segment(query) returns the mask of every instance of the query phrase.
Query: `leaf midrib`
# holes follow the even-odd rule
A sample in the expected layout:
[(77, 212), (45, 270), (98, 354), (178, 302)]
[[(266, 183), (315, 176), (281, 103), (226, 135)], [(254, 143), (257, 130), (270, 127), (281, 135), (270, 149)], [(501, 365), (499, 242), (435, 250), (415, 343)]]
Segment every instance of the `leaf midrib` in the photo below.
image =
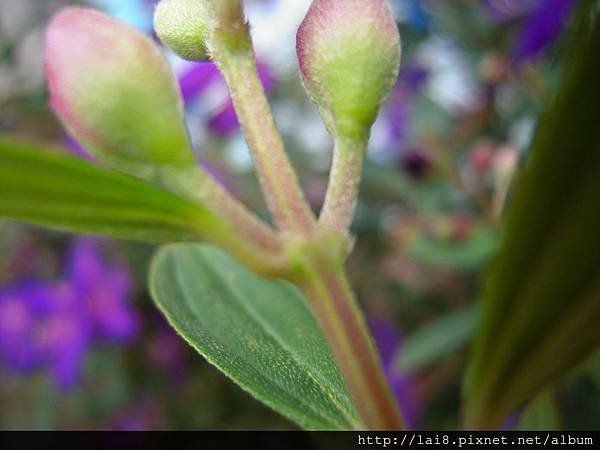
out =
[[(244, 295), (237, 290), (234, 285), (227, 283), (223, 283), (226, 289), (231, 293), (237, 304), (241, 306), (245, 312), (261, 326), (269, 337), (287, 352), (298, 365), (300, 367), (304, 369), (309, 377), (331, 401), (338, 409), (346, 419), (349, 425), (356, 426), (356, 421), (352, 416), (351, 412), (344, 407), (335, 396), (332, 389), (320, 380), (328, 378), (319, 370), (312, 371), (309, 363), (289, 348), (281, 337), (267, 322), (263, 320), (259, 313), (251, 307), (250, 302), (244, 301)], [(203, 263), (204, 268), (220, 278), (222, 278), (212, 265)], [(194, 256), (203, 260), (207, 257), (196, 252), (195, 251)], [(312, 316), (312, 312), (307, 309), (307, 313)], [(331, 363), (335, 365), (335, 361), (330, 358)], [(306, 305), (301, 305), (302, 308), (306, 308)], [(292, 301), (298, 301), (295, 297)], [(317, 378), (321, 375), (321, 379)]]
[[(245, 363), (246, 368), (250, 370), (257, 375), (257, 379), (265, 380), (269, 384), (276, 388), (279, 392), (283, 394), (282, 397), (290, 398), (305, 406), (310, 411), (322, 422), (337, 426), (350, 424), (339, 424), (337, 419), (322, 415), (322, 413), (304, 400), (301, 396), (297, 396), (290, 392), (280, 385), (277, 381), (263, 375), (255, 366), (255, 365), (242, 354), (235, 352), (234, 355)], [(176, 258), (172, 258), (174, 265), (174, 274), (177, 282), (176, 284), (180, 291), (184, 300), (186, 306), (198, 321), (202, 323), (196, 312), (192, 298), (189, 294), (182, 279), (182, 272), (178, 267), (180, 264), (180, 259)], [(227, 370), (222, 370), (235, 382), (242, 387), (253, 396), (252, 389), (242, 381), (233, 379)], [(224, 349), (231, 355), (230, 347), (225, 345), (213, 334), (209, 332), (210, 336)], [(222, 365), (211, 357), (201, 352), (205, 358), (217, 367), (223, 369)], [(268, 403), (271, 407), (277, 410), (270, 400), (262, 400)], [(188, 341), (195, 349), (200, 350), (196, 344)]]

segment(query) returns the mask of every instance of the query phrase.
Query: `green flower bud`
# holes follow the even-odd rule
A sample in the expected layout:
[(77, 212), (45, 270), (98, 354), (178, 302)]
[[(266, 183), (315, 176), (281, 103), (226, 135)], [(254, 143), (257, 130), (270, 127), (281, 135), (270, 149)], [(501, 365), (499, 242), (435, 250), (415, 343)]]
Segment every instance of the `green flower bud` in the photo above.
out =
[(178, 55), (187, 60), (199, 61), (208, 59), (207, 43), (211, 32), (211, 25), (214, 15), (212, 4), (209, 0), (162, 0), (157, 6), (154, 17), (154, 25), (156, 33), (163, 43)]
[(390, 10), (384, 0), (314, 0), (297, 34), (297, 50), (304, 86), (312, 100), (317, 104), (329, 130), (334, 135), (363, 140), (367, 137), (383, 102), (393, 87), (398, 74), (400, 59), (400, 38)]
[(53, 108), (71, 134), (106, 164), (117, 169), (145, 179), (154, 180), (162, 168), (176, 168), (189, 167), (194, 164), (183, 119), (182, 103), (177, 83), (159, 48), (149, 38), (128, 25), (95, 10), (83, 8), (66, 8), (54, 17), (47, 31), (45, 47), (45, 66)]

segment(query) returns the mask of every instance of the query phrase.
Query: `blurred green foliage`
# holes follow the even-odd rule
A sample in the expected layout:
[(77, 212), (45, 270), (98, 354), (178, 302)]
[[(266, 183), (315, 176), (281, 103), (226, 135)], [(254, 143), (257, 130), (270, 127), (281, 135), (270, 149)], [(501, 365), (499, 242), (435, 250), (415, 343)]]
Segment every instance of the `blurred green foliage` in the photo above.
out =
[[(398, 20), (403, 42), (403, 64), (427, 62), (430, 72), (427, 87), (414, 95), (403, 145), (384, 149), (374, 141), (365, 171), (354, 231), (357, 239), (349, 263), (350, 277), (367, 316), (388, 316), (404, 337), (394, 358), (401, 367), (411, 369), (411, 386), (422, 411), (416, 426), (425, 429), (453, 429), (460, 423), (463, 380), (472, 331), (477, 325), (476, 301), (488, 261), (493, 261), (508, 228), (525, 227), (520, 222), (535, 213), (539, 228), (511, 244), (523, 251), (540, 249), (544, 240), (571, 247), (580, 231), (574, 226), (572, 242), (565, 233), (554, 232), (542, 218), (552, 218), (579, 223), (592, 238), (599, 204), (593, 199), (585, 209), (558, 179), (586, 180), (582, 172), (597, 173), (598, 147), (586, 147), (581, 127), (588, 127), (597, 136), (597, 66), (589, 75), (592, 88), (577, 91), (577, 107), (555, 106), (550, 111), (547, 139), (558, 146), (550, 162), (560, 170), (545, 176), (535, 205), (522, 201), (510, 204), (528, 184), (512, 186), (510, 169), (505, 186), (497, 165), (502, 148), (510, 150), (516, 162), (513, 170), (536, 162), (529, 158), (529, 133), (540, 112), (551, 103), (563, 74), (564, 42), (559, 43), (530, 64), (515, 66), (509, 54), (523, 20), (519, 17), (492, 25), (479, 1), (427, 2), (432, 23), (427, 30), (416, 28), (404, 19)], [(71, 391), (60, 392), (45, 373), (26, 378), (0, 369), (0, 429), (87, 429), (123, 428), (146, 429), (294, 429), (295, 425), (255, 401), (186, 346), (167, 347), (162, 353), (179, 352), (183, 366), (173, 374), (154, 354), (167, 325), (157, 315), (144, 288), (150, 245), (113, 242), (109, 243), (128, 264), (138, 286), (133, 301), (144, 318), (144, 333), (129, 347), (109, 346), (95, 351), (87, 358), (81, 384)], [(48, 109), (43, 79), (27, 79), (27, 72), (35, 72), (25, 62), (41, 56), (24, 44), (28, 37), (35, 40), (53, 11), (66, 2), (41, 2), (27, 1), (29, 18), (15, 34), (0, 28), (0, 131), (57, 144), (63, 141), (63, 132)], [(325, 131), (311, 126), (316, 115), (302, 91), (296, 70), (279, 72), (278, 86), (270, 99), (292, 158), (315, 209), (320, 208), (329, 162), (329, 141), (317, 138)], [(568, 378), (527, 405), (516, 407), (515, 416), (524, 408), (519, 427), (594, 429), (600, 426), (600, 359), (597, 355), (572, 370)], [(0, 223), (0, 284), (6, 285), (33, 274), (49, 280), (56, 279), (69, 243), (68, 235), (4, 221)], [(238, 150), (246, 151), (239, 136), (224, 138), (206, 135), (196, 150), (204, 160), (216, 165), (237, 195), (261, 215), (267, 217), (253, 171), (239, 162)], [(449, 83), (435, 81), (445, 73), (466, 73), (467, 92), (475, 99), (467, 110), (455, 111), (440, 100), (435, 88)], [(404, 147), (416, 148), (429, 159), (430, 169), (416, 178), (403, 164)], [(529, 259), (501, 257), (506, 262), (498, 264), (523, 283), (531, 280)], [(425, 55), (442, 42), (442, 49), (458, 56), (458, 62), (434, 70)], [(472, 154), (488, 145), (492, 161), (480, 172), (474, 172)], [(557, 261), (554, 274), (542, 278), (560, 281), (562, 273), (585, 274)], [(591, 246), (582, 248), (578, 262), (599, 257)], [(501, 297), (518, 302), (519, 283), (505, 285), (511, 292)], [(563, 307), (541, 314), (549, 319), (538, 327), (543, 331)], [(510, 209), (507, 228), (500, 228), (506, 199)], [(488, 339), (500, 337), (504, 332), (495, 328)], [(536, 141), (532, 148), (534, 152), (545, 143)], [(581, 158), (571, 158), (576, 150), (581, 152)], [(433, 59), (446, 55), (438, 50)]]

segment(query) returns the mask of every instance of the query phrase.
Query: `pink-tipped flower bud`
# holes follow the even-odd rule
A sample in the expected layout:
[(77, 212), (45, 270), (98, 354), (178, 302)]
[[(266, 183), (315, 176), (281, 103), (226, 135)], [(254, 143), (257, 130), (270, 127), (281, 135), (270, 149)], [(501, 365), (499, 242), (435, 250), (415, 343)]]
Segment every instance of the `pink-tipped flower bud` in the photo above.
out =
[(390, 10), (384, 0), (314, 0), (298, 31), (297, 40), (297, 50), (304, 86), (312, 100), (317, 104), (329, 130), (333, 135), (364, 139), (378, 115), (381, 105), (393, 87), (398, 75), (401, 51), (399, 34)]
[(208, 59), (208, 51), (207, 46), (214, 18), (212, 0), (162, 0), (157, 6), (154, 17), (154, 28), (161, 41), (175, 53), (186, 60), (199, 61)]
[(95, 10), (75, 7), (62, 10), (52, 20), (47, 31), (45, 50), (45, 65), (51, 98), (51, 105), (70, 133), (100, 159), (116, 169), (147, 179), (153, 178), (156, 170), (162, 167), (181, 167), (194, 164), (183, 120), (182, 103), (176, 81), (159, 48), (147, 37), (126, 24)]

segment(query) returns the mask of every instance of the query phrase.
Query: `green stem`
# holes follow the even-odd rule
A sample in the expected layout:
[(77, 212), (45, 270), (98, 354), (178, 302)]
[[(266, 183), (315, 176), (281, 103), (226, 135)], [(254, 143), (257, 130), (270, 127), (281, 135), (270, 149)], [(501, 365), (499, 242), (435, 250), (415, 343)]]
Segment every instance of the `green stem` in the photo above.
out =
[(332, 169), (330, 174), (329, 183), (323, 208), (319, 218), (320, 224), (331, 230), (347, 234), (353, 220), (362, 172), (364, 154), (366, 145), (364, 141), (345, 137), (335, 137)]
[(341, 258), (331, 258), (329, 251), (331, 246), (315, 243), (301, 251), (301, 262), (295, 267), (300, 270), (300, 278), (296, 281), (308, 299), (332, 350), (359, 414), (366, 427), (373, 430), (398, 430), (403, 428), (403, 422), (393, 395), (383, 372), (379, 357), (365, 322), (346, 277)]
[(161, 175), (161, 182), (171, 191), (183, 196), (208, 208), (223, 220), (223, 224), (215, 228), (210, 241), (226, 249), (234, 256), (257, 272), (267, 275), (278, 275), (284, 266), (282, 240), (273, 229), (257, 217), (242, 204), (234, 198), (222, 187), (207, 174), (198, 168), (194, 168), (174, 171), (163, 171)]
[(211, 56), (227, 82), (238, 117), (254, 160), (266, 201), (276, 223), (282, 231), (312, 237), (300, 246), (295, 253), (289, 254), (295, 271), (294, 280), (307, 296), (328, 340), (357, 409), (365, 425), (371, 429), (401, 429), (403, 424), (398, 408), (384, 375), (378, 355), (344, 273), (341, 253), (345, 254), (347, 229), (353, 215), (361, 172), (365, 144), (343, 139), (338, 140), (330, 189), (324, 210), (323, 223), (344, 234), (340, 242), (330, 242), (334, 245), (339, 244), (340, 252), (332, 252), (330, 247), (315, 236), (316, 222), (300, 187), (277, 130), (258, 74), (247, 25), (244, 20), (240, 0), (223, 0), (217, 3), (217, 25), (212, 35), (210, 46)]
[(316, 221), (301, 189), (294, 170), (288, 158), (270, 110), (264, 90), (259, 78), (247, 24), (244, 22), (239, 1), (226, 0), (217, 12), (218, 22), (211, 41), (211, 55), (224, 77), (229, 88), (235, 109), (255, 164), (267, 205), (280, 229), (284, 231), (308, 234), (315, 228)]

